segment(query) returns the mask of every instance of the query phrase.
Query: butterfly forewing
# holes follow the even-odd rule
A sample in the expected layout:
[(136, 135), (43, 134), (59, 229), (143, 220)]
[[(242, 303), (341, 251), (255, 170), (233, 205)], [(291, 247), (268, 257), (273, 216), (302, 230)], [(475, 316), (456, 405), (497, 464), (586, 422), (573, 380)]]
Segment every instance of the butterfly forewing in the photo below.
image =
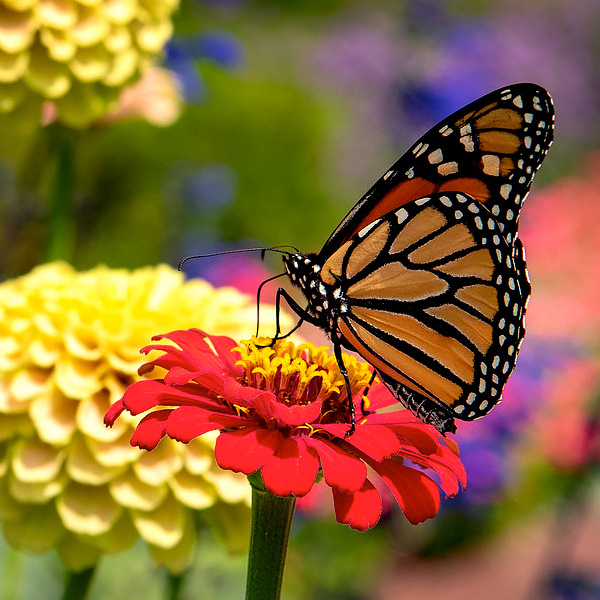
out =
[(533, 84), (523, 83), (496, 90), (451, 115), (429, 131), (383, 175), (355, 206), (330, 237), (319, 255), (323, 260), (365, 226), (389, 212), (418, 198), (438, 192), (458, 191), (467, 194), (487, 207), (499, 223), (509, 244), (515, 239), (519, 212), (535, 174), (542, 162), (552, 142), (554, 114), (552, 101), (545, 89)]

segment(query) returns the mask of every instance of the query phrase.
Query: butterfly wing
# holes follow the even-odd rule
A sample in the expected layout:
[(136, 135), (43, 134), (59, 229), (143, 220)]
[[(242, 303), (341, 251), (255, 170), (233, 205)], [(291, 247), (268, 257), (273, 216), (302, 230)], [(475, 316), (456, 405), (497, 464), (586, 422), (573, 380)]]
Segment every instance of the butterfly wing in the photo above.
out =
[[(453, 430), (453, 416), (470, 421), (485, 414), (500, 400), (503, 387), (514, 366), (522, 332), (522, 316), (525, 300), (511, 246), (505, 239), (496, 220), (488, 209), (467, 195), (449, 192), (415, 200), (367, 225), (344, 244), (323, 263), (319, 276), (324, 285), (339, 285), (342, 302), (333, 337), (360, 353), (382, 376), (383, 380), (401, 400), (426, 421), (439, 426), (440, 415), (447, 415), (444, 431)], [(415, 397), (421, 402), (415, 411)]]
[(534, 177), (552, 143), (554, 114), (551, 96), (542, 88), (534, 84), (520, 83), (491, 92), (449, 116), (428, 132), (381, 177), (349, 213), (329, 238), (319, 255), (322, 262), (365, 226), (386, 214), (416, 199), (438, 192), (456, 191), (467, 194), (485, 206), (498, 222), (509, 244), (516, 239), (519, 212)]

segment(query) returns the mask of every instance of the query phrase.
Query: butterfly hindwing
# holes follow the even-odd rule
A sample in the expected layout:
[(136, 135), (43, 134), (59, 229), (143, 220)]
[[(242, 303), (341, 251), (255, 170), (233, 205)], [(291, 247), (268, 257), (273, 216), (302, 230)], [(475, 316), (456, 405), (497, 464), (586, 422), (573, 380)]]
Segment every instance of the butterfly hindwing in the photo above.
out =
[(509, 244), (515, 239), (519, 212), (535, 174), (552, 143), (554, 112), (551, 98), (543, 88), (534, 84), (524, 83), (502, 88), (486, 95), (449, 116), (429, 131), (384, 174), (355, 206), (337, 228), (321, 250), (320, 256), (322, 260), (369, 223), (411, 201), (436, 192), (455, 191), (467, 194), (485, 205), (499, 223)]
[(336, 281), (342, 301), (337, 326), (340, 340), (366, 358), (383, 377), (416, 392), (430, 410), (439, 409), (462, 419), (470, 420), (486, 414), (500, 398), (503, 387), (514, 366), (519, 343), (523, 300), (511, 247), (502, 236), (498, 224), (486, 208), (464, 194), (449, 193), (418, 199), (377, 220), (359, 232), (322, 265), (321, 280), (325, 286)]

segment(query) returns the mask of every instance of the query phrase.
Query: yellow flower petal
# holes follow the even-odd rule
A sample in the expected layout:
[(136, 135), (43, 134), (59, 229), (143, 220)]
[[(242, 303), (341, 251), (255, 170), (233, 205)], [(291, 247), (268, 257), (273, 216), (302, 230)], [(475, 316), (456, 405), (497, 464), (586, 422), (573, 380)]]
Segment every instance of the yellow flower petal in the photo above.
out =
[(169, 484), (176, 498), (185, 505), (198, 510), (207, 508), (213, 505), (217, 497), (217, 495), (214, 487), (204, 479), (181, 470), (169, 480)]
[(38, 2), (40, 0), (4, 0), (4, 2), (7, 6), (13, 10), (18, 11), (24, 11), (34, 7)]
[(179, 542), (174, 546), (166, 549), (155, 545), (149, 544), (150, 553), (157, 564), (165, 566), (171, 573), (179, 574), (183, 572), (189, 565), (193, 557), (196, 536), (193, 519), (187, 518), (185, 521), (183, 534)]
[(15, 401), (22, 402), (26, 402), (48, 391), (51, 383), (50, 378), (50, 373), (48, 370), (34, 369), (28, 369), (17, 372), (10, 382), (9, 392)]
[(104, 554), (113, 554), (124, 550), (130, 547), (140, 538), (137, 530), (133, 524), (131, 517), (127, 511), (123, 511), (118, 519), (109, 531), (93, 538), (94, 546), (100, 549)]
[(171, 22), (163, 20), (157, 22), (145, 24), (138, 29), (136, 33), (136, 38), (139, 46), (147, 52), (154, 53), (159, 53), (173, 33), (173, 26)]
[(147, 511), (132, 510), (132, 518), (135, 525), (142, 538), (149, 543), (162, 548), (172, 548), (181, 541), (183, 536), (186, 518), (186, 513), (181, 504), (176, 501), (174, 497), (168, 495), (161, 505), (152, 511)]
[(40, 0), (36, 8), (36, 18), (40, 25), (44, 25), (58, 29), (65, 29), (73, 27), (77, 21), (77, 4), (72, 0)]
[(69, 446), (66, 463), (66, 470), (71, 479), (80, 483), (97, 486), (109, 482), (123, 472), (124, 466), (112, 467), (107, 467), (99, 463), (94, 457), (86, 445), (82, 436), (76, 436)]
[(106, 441), (100, 441), (92, 439), (88, 439), (88, 444), (93, 454), (100, 463), (106, 466), (114, 466), (125, 465), (132, 462), (140, 456), (143, 451), (130, 445), (131, 429), (128, 429), (117, 438)]
[(149, 485), (140, 481), (131, 471), (122, 475), (111, 482), (109, 486), (110, 492), (115, 500), (124, 507), (146, 511), (150, 511), (156, 509), (166, 498), (168, 491), (166, 484), (155, 486)]
[(184, 455), (185, 467), (187, 471), (194, 475), (200, 475), (208, 471), (214, 463), (214, 440), (217, 435), (212, 435), (213, 439), (208, 441), (206, 439), (209, 434), (206, 434), (198, 438), (196, 438), (186, 445), (186, 451)]
[(217, 490), (218, 497), (227, 502), (233, 504), (240, 502), (245, 502), (249, 507), (251, 499), (251, 488), (246, 477), (242, 475), (222, 470), (214, 465), (211, 470), (205, 473), (204, 476)]
[(9, 9), (5, 6), (0, 5), (0, 49), (8, 53), (14, 54), (27, 49), (32, 43), (36, 28), (29, 12), (17, 12)]
[(93, 8), (82, 9), (80, 9), (77, 23), (69, 29), (69, 38), (77, 45), (83, 48), (91, 47), (100, 43), (108, 34), (110, 30), (110, 24), (99, 11)]
[(17, 54), (10, 54), (0, 50), (0, 84), (13, 83), (23, 77), (27, 71), (30, 60), (29, 52), (21, 52)]
[(28, 348), (29, 357), (32, 363), (39, 367), (47, 368), (53, 366), (60, 356), (62, 349), (61, 344), (54, 338), (50, 338), (43, 336), (37, 338), (32, 341)]
[(70, 39), (65, 31), (45, 27), (40, 30), (40, 41), (46, 48), (49, 56), (53, 59), (60, 62), (66, 62), (73, 58), (77, 49), (77, 45)]
[(146, 360), (139, 355), (139, 349), (133, 350), (127, 353), (128, 348), (122, 348), (106, 351), (106, 358), (110, 366), (115, 370), (131, 375), (136, 374), (139, 368)]
[(103, 77), (103, 81), (106, 85), (113, 86), (122, 86), (133, 79), (137, 72), (139, 64), (139, 53), (132, 48), (126, 51), (123, 51), (117, 54), (114, 59), (111, 67), (107, 74)]
[(102, 7), (103, 14), (108, 20), (115, 24), (127, 24), (134, 19), (137, 9), (137, 0), (106, 0)]
[(28, 483), (46, 483), (57, 477), (63, 464), (64, 456), (64, 452), (40, 441), (31, 439), (29, 440), (19, 440), (15, 445), (12, 460), (12, 472), (18, 480)]
[(0, 411), (4, 413), (22, 413), (27, 410), (29, 403), (27, 402), (23, 402), (12, 395), (10, 382), (6, 380), (0, 380)]
[(109, 52), (115, 54), (131, 48), (132, 44), (132, 32), (126, 27), (113, 25), (109, 34), (104, 38), (104, 43)]
[(43, 483), (29, 483), (21, 481), (15, 478), (11, 478), (9, 486), (10, 495), (20, 502), (31, 504), (44, 504), (62, 492), (67, 482), (66, 476), (62, 476)]
[(157, 485), (161, 483), (166, 482), (178, 472), (183, 467), (183, 458), (179, 452), (173, 452), (173, 444), (177, 444), (169, 438), (163, 438), (159, 445), (153, 451), (141, 455), (133, 466), (134, 472), (140, 480), (151, 485)]
[(106, 487), (88, 486), (76, 483), (70, 483), (63, 493), (59, 496), (56, 505), (58, 513), (64, 525), (72, 532), (93, 536), (99, 535), (108, 531), (113, 525), (121, 513), (122, 509), (112, 498)]
[(109, 441), (114, 440), (117, 434), (113, 431), (107, 432), (107, 428), (103, 422), (103, 418), (110, 405), (108, 398), (108, 394), (104, 391), (94, 394), (80, 402), (77, 412), (77, 423), (79, 428), (83, 433), (92, 438), (101, 441)]
[(73, 356), (80, 359), (88, 361), (94, 361), (98, 360), (103, 356), (105, 349), (101, 344), (97, 336), (94, 328), (82, 326), (77, 326), (70, 330), (67, 330), (64, 334), (64, 342), (66, 351)]
[(38, 92), (51, 99), (59, 98), (65, 94), (71, 86), (71, 78), (65, 65), (51, 60), (43, 46), (37, 45), (32, 48), (31, 56), (28, 69), (23, 76), (25, 81), (31, 89)]
[(65, 445), (70, 441), (76, 428), (76, 414), (78, 402), (67, 398), (56, 389), (52, 392), (35, 399), (30, 405), (29, 413), (38, 435), (42, 441), (56, 446)]
[(102, 389), (101, 376), (97, 363), (90, 361), (86, 361), (67, 355), (63, 355), (59, 361), (57, 361), (55, 369), (55, 382), (58, 388), (68, 397), (76, 399), (83, 399), (88, 398)]
[(79, 81), (86, 83), (100, 81), (108, 74), (111, 68), (112, 58), (105, 46), (101, 44), (97, 44), (89, 47), (80, 47), (71, 61), (68, 63), (71, 71)]

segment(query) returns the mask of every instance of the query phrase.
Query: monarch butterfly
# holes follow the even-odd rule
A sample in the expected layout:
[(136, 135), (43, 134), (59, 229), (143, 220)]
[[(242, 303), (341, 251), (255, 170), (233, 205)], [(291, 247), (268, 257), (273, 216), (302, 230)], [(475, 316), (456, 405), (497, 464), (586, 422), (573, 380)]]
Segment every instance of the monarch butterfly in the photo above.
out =
[[(357, 352), (373, 366), (375, 372), (401, 402), (423, 421), (433, 425), (443, 434), (456, 431), (454, 419), (472, 420), (487, 414), (501, 399), (502, 390), (513, 368), (524, 333), (524, 315), (530, 291), (524, 251), (517, 230), (520, 209), (534, 177), (552, 143), (554, 118), (552, 98), (536, 84), (520, 83), (491, 92), (449, 116), (430, 130), (374, 184), (342, 221), (317, 254), (283, 253), (284, 266), (291, 283), (303, 292), (308, 305), (302, 308), (284, 288), (278, 288), (276, 299), (277, 315), (283, 297), (300, 318), (293, 332), (304, 320), (322, 329), (329, 335), (348, 390), (349, 384), (341, 353), (341, 346)], [(352, 421), (354, 429), (354, 408), (351, 402)]]

